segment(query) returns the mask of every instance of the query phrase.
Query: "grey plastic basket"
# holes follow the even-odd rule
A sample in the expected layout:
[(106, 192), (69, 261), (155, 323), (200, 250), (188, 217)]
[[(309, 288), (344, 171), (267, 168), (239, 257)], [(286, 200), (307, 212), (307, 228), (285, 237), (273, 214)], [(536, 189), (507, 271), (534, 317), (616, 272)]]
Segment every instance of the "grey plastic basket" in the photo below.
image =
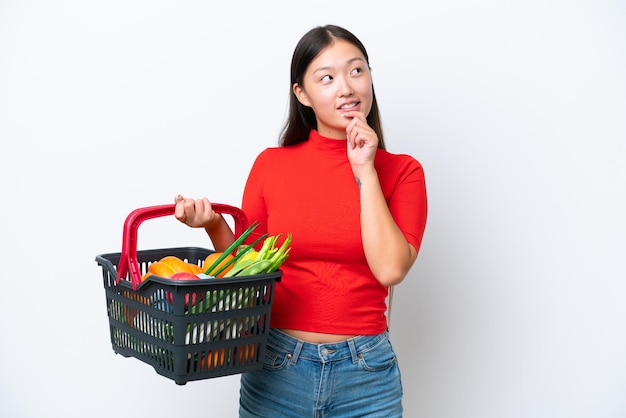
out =
[[(145, 219), (173, 212), (173, 205), (139, 209), (128, 216), (124, 231), (123, 252), (97, 255), (95, 260), (102, 268), (112, 348), (116, 353), (137, 359), (154, 367), (157, 373), (173, 380), (180, 385), (192, 381), (258, 370), (262, 367), (270, 324), (271, 310), (276, 282), (281, 280), (281, 272), (242, 277), (177, 281), (153, 275), (142, 281), (137, 278), (147, 272), (149, 265), (169, 255), (200, 266), (213, 250), (194, 247), (184, 247), (136, 251), (136, 228)], [(245, 218), (237, 212), (236, 234), (245, 227)], [(228, 206), (229, 211), (237, 209)]]

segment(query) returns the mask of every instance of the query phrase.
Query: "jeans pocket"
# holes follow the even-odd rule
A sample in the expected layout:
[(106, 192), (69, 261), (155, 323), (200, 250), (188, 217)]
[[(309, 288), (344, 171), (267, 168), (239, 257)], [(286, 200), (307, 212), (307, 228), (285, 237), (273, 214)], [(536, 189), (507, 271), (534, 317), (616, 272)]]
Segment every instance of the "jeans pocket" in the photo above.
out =
[(267, 345), (266, 349), (263, 366), (264, 369), (269, 370), (278, 370), (283, 369), (287, 365), (289, 360), (288, 353), (277, 350), (273, 350), (271, 346)]
[(388, 339), (382, 339), (380, 343), (359, 353), (359, 365), (363, 370), (373, 372), (389, 369), (397, 364), (397, 357)]

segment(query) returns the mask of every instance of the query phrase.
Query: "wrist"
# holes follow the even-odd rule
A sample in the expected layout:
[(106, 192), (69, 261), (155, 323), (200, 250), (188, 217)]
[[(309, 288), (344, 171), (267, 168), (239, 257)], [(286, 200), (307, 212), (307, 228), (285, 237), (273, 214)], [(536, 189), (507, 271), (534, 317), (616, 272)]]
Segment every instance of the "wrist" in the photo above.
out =
[(371, 167), (372, 168), (365, 168), (357, 169), (353, 170), (353, 173), (357, 182), (357, 183), (361, 184), (371, 179), (378, 179), (377, 172), (375, 168)]
[(204, 224), (204, 229), (208, 232), (214, 231), (220, 227), (222, 219), (223, 219), (221, 215), (216, 213), (211, 219)]

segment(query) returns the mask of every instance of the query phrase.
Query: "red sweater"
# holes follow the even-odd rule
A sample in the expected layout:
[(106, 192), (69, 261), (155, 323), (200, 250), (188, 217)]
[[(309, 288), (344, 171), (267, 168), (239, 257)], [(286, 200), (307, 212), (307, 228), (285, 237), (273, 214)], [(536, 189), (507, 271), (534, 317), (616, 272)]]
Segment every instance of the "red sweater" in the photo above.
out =
[[(257, 221), (262, 223), (255, 232), (274, 234), (291, 232), (293, 236), (290, 255), (282, 266), (282, 280), (277, 284), (271, 319), (271, 327), (339, 334), (371, 335), (382, 332), (387, 328), (385, 299), (389, 290), (377, 281), (371, 272), (366, 261), (360, 233), (359, 191), (347, 157), (345, 140), (324, 138), (312, 130), (308, 141), (292, 146), (265, 149), (257, 158), (250, 172), (243, 195), (242, 208), (250, 222)], [(420, 163), (409, 155), (396, 155), (378, 149), (375, 160), (375, 165), (383, 192), (393, 217), (409, 243), (419, 250), (426, 222), (427, 204), (424, 174)]]

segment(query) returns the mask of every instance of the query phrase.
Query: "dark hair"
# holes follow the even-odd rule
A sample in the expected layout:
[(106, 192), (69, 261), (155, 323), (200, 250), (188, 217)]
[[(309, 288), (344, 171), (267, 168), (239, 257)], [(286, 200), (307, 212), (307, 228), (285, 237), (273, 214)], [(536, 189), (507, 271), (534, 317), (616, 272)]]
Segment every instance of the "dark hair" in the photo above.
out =
[[(344, 28), (333, 25), (314, 27), (300, 39), (293, 53), (291, 64), (289, 112), (288, 118), (283, 128), (279, 143), (282, 147), (307, 141), (311, 129), (317, 129), (316, 117), (312, 109), (300, 103), (293, 91), (293, 84), (302, 85), (304, 74), (312, 60), (325, 48), (335, 40), (344, 40), (356, 46), (362, 53), (369, 67), (369, 58), (364, 46), (356, 36)], [(372, 85), (373, 96), (371, 109), (366, 119), (368, 124), (376, 133), (379, 139), (378, 148), (385, 149), (378, 105)]]

